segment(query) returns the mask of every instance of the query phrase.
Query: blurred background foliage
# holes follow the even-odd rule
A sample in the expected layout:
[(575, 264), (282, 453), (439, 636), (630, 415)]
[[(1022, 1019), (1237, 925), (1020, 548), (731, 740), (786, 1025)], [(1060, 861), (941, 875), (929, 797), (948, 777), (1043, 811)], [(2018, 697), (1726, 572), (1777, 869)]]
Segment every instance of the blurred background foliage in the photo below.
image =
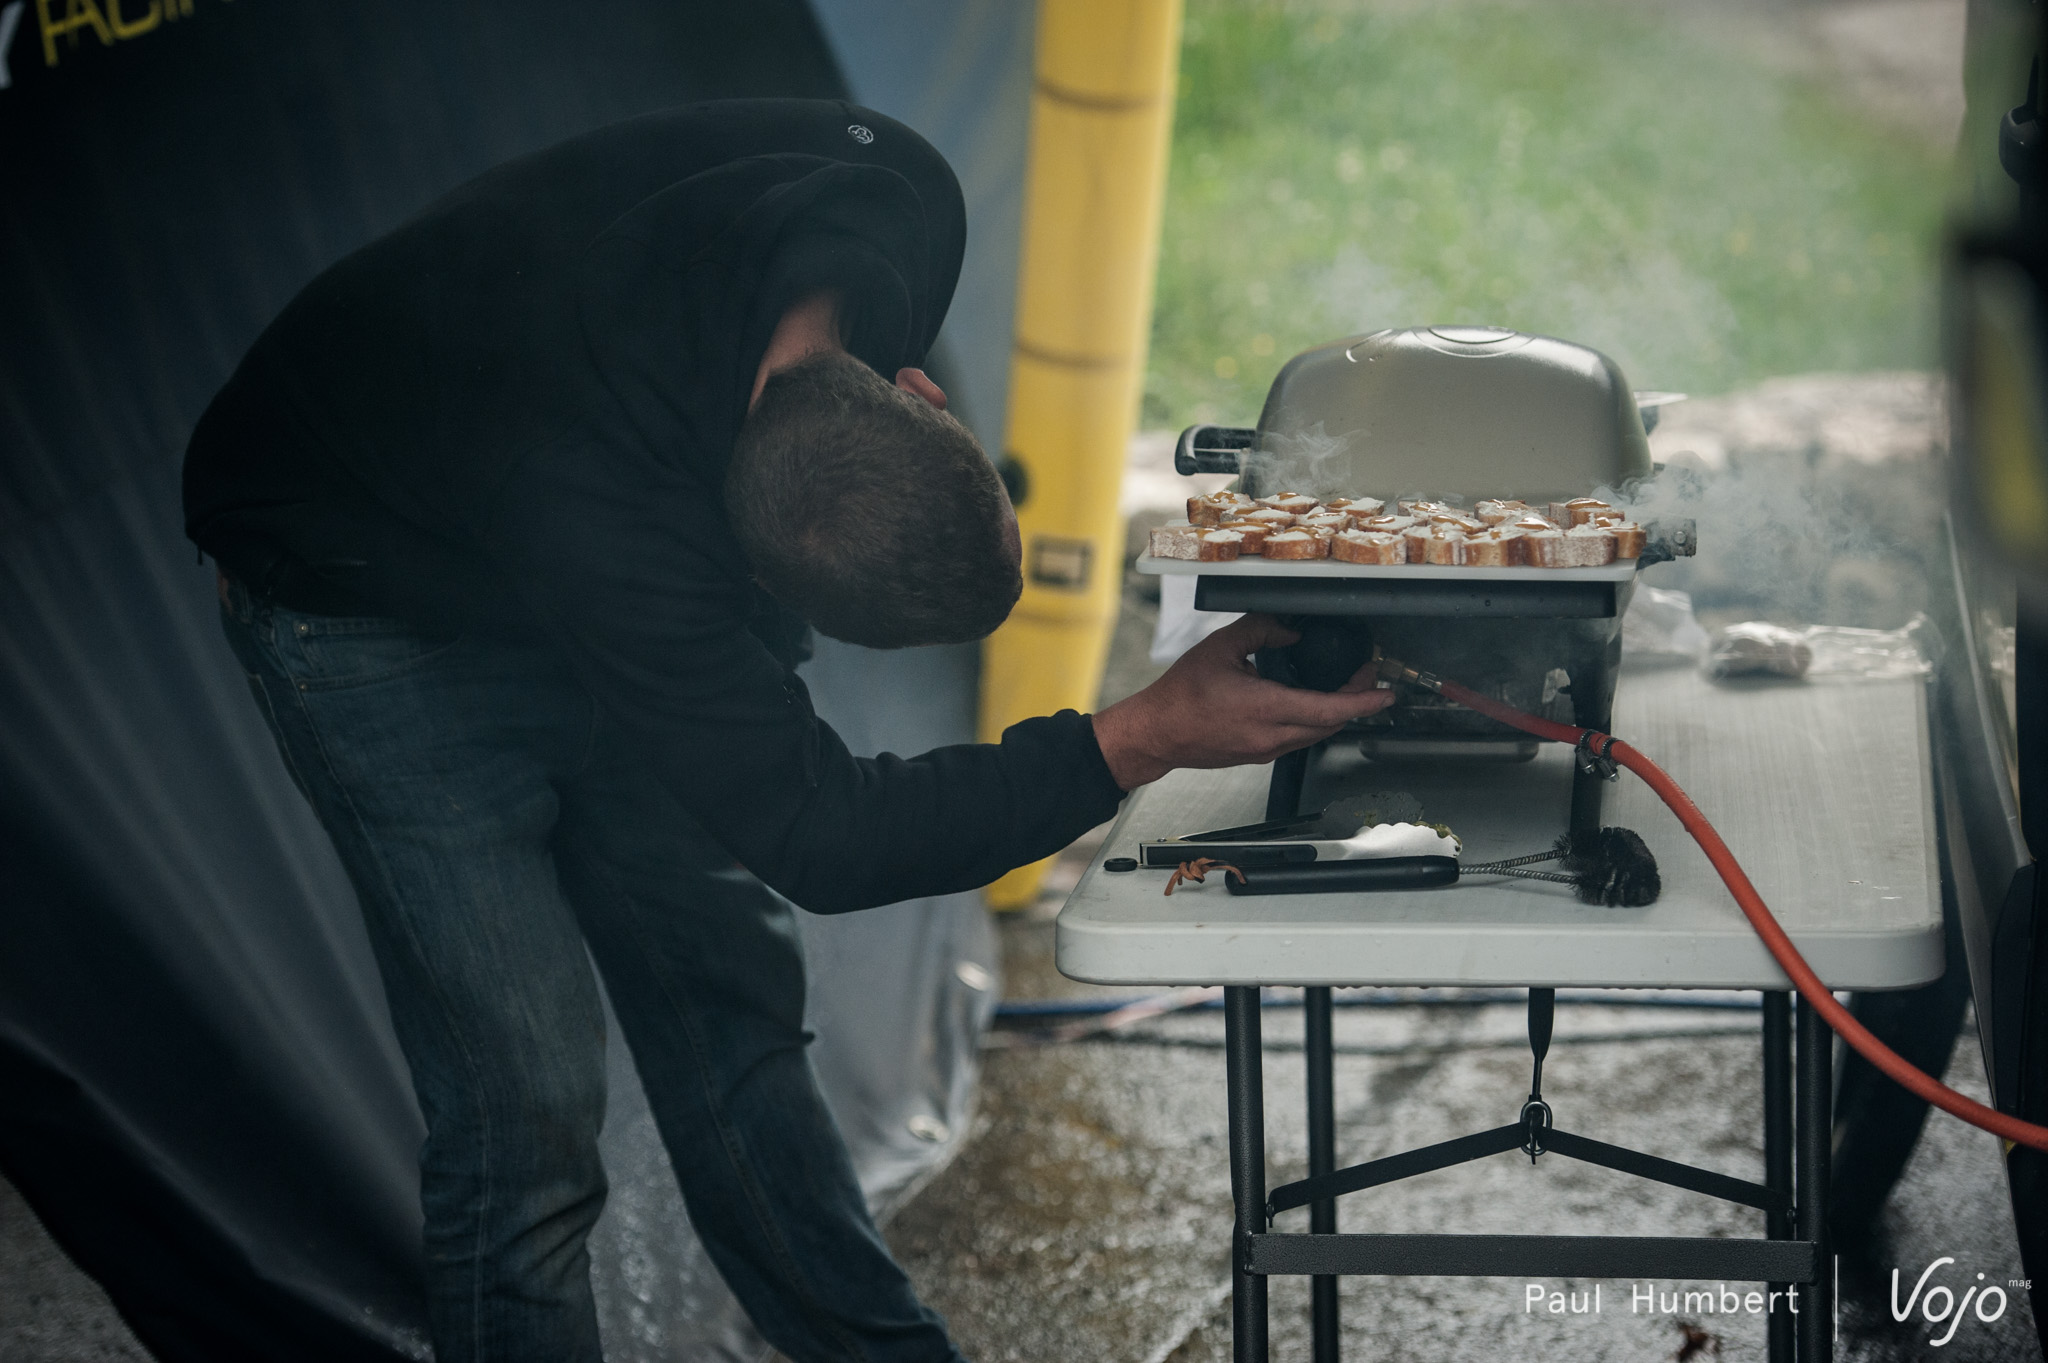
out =
[(1613, 355), (1636, 386), (1715, 394), (1777, 374), (1929, 367), (1933, 351), (1934, 256), (1951, 145), (1876, 117), (1802, 50), (1799, 7), (1448, 0), (1444, 3), (1189, 0), (1143, 425), (1172, 427), (1199, 420), (1251, 423), (1276, 370), (1293, 352), (1343, 335), (1431, 322), (1485, 322), (1578, 340)]

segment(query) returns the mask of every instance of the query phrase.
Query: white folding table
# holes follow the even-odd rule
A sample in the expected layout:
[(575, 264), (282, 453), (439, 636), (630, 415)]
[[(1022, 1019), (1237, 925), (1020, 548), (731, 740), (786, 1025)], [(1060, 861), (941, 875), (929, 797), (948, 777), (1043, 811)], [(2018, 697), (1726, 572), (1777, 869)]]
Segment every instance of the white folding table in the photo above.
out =
[[(1057, 920), (1057, 965), (1069, 977), (1102, 984), (1225, 985), (1233, 1192), (1236, 1359), (1265, 1360), (1265, 1277), (1276, 1273), (1314, 1276), (1317, 1363), (1336, 1358), (1336, 1274), (1410, 1274), (1697, 1278), (1758, 1281), (1799, 1292), (1796, 1351), (1801, 1363), (1830, 1357), (1826, 1226), (1832, 1034), (1808, 1006), (1792, 1007), (1788, 985), (1696, 845), (1641, 781), (1626, 773), (1608, 790), (1603, 823), (1636, 829), (1658, 858), (1664, 891), (1647, 909), (1583, 906), (1567, 886), (1480, 876), (1440, 890), (1233, 897), (1217, 873), (1166, 898), (1163, 870), (1087, 871)], [(1536, 1090), (1514, 1124), (1346, 1170), (1333, 1169), (1330, 986), (1531, 986), (1537, 1075), (1548, 1038), (1548, 993), (1558, 987), (1734, 988), (1763, 990), (1765, 1181), (1751, 1184), (1554, 1130)], [(1917, 987), (1943, 973), (1942, 926), (1925, 689), (1919, 680), (1718, 685), (1679, 669), (1628, 672), (1617, 689), (1612, 730), (1668, 770), (1714, 822), (1812, 967), (1836, 991)], [(1762, 1240), (1336, 1234), (1336, 1196), (1514, 1147), (1584, 1159), (1763, 1209), (1767, 1232)], [(1138, 857), (1138, 842), (1260, 820), (1281, 804), (1311, 808), (1346, 794), (1395, 790), (1419, 799), (1426, 819), (1451, 825), (1469, 862), (1540, 851), (1564, 832), (1575, 754), (1552, 744), (1530, 763), (1369, 763), (1333, 743), (1302, 779), (1267, 767), (1176, 772), (1128, 798), (1101, 857)], [(1310, 1178), (1275, 1190), (1265, 1188), (1258, 986), (1307, 986)], [(1781, 1305), (1770, 1316), (1770, 1358), (1792, 1359), (1796, 1319)], [(1309, 1206), (1309, 1234), (1271, 1233), (1274, 1213)]]

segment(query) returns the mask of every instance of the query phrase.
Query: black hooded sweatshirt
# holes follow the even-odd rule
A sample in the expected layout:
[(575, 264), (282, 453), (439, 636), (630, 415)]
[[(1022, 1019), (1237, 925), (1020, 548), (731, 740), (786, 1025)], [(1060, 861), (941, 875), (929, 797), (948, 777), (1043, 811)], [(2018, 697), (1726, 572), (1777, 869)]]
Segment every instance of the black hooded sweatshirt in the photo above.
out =
[(847, 298), (848, 350), (885, 376), (922, 361), (946, 313), (965, 246), (964, 205), (952, 171), (926, 142), (896, 121), (846, 102), (762, 100), (693, 105), (616, 124), (495, 168), (321, 273), (265, 331), (198, 423), (184, 465), (187, 534), (256, 593), (314, 613), (392, 615), (427, 629), (545, 640), (609, 714), (638, 734), (662, 780), (741, 863), (806, 909), (834, 912), (977, 886), (1061, 846), (1111, 814), (1120, 798), (1086, 718), (1071, 711), (1014, 725), (998, 744), (942, 748), (916, 758), (856, 759), (813, 711), (789, 650), (771, 651), (773, 607), (753, 584), (723, 508), (723, 478), (770, 333), (788, 306), (825, 287)]

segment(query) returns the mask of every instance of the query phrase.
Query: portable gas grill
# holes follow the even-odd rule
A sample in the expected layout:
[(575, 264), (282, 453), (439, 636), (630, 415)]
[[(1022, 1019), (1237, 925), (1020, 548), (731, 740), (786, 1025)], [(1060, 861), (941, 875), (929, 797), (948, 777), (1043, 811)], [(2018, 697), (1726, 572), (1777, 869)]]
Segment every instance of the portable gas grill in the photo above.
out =
[[(1627, 485), (1652, 473), (1646, 434), (1667, 394), (1634, 395), (1612, 359), (1575, 343), (1490, 327), (1439, 326), (1385, 331), (1322, 345), (1291, 358), (1274, 380), (1257, 428), (1190, 426), (1179, 438), (1175, 465), (1182, 474), (1236, 472), (1252, 497), (1289, 489), (1316, 495), (1518, 498), (1536, 505)], [(1375, 643), (1387, 654), (1464, 681), (1521, 709), (1601, 731), (1608, 729), (1620, 654), (1620, 625), (1640, 567), (1694, 552), (1693, 525), (1652, 525), (1642, 558), (1591, 568), (1358, 565), (1334, 560), (1198, 562), (1140, 557), (1140, 572), (1196, 575), (1197, 610), (1275, 613), (1304, 631), (1299, 649), (1329, 651)], [(1416, 686), (1400, 684), (1400, 703), (1354, 728), (1365, 756), (1381, 759), (1528, 760), (1538, 745), (1525, 735)], [(1570, 827), (1598, 828), (1604, 774), (1589, 760), (1573, 784)], [(1270, 818), (1292, 814), (1310, 758), (1305, 751), (1275, 764)], [(1260, 658), (1266, 674), (1293, 681), (1290, 657)]]

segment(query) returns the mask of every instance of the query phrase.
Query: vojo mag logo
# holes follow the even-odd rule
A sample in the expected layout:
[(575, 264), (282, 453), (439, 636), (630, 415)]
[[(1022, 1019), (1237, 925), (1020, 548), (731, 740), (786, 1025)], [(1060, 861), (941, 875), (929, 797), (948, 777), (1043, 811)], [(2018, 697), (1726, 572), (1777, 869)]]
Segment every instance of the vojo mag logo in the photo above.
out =
[[(1902, 1303), (1900, 1299), (1901, 1270), (1892, 1269), (1890, 1307), (1893, 1320), (1903, 1323), (1917, 1315), (1929, 1327), (1931, 1347), (1948, 1345), (1967, 1316), (1987, 1325), (2000, 1319), (2009, 1306), (2005, 1287), (1987, 1280), (1984, 1272), (1964, 1276), (1960, 1300), (1955, 1289), (1936, 1274), (1957, 1261), (1950, 1255), (1935, 1259), (1921, 1273)], [(2013, 1279), (2009, 1285), (2023, 1289), (2029, 1285), (2025, 1280)]]

